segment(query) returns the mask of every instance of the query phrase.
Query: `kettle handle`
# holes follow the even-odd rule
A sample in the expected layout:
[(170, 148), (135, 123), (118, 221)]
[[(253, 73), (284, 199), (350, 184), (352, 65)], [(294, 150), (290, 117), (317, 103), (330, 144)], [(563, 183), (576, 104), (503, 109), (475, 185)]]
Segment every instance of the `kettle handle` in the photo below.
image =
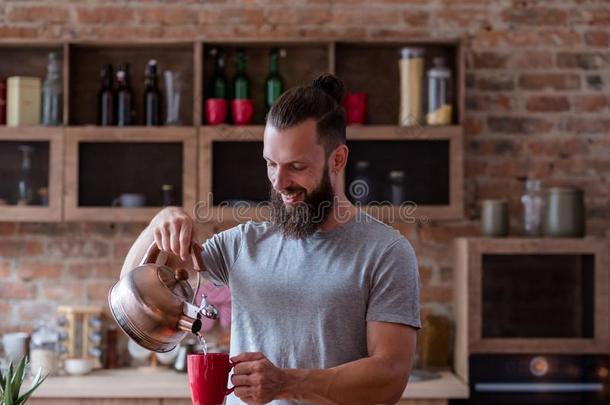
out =
[[(193, 262), (196, 271), (201, 272), (206, 270), (203, 262), (202, 255), (202, 248), (197, 242), (191, 242), (191, 255)], [(157, 244), (153, 241), (147, 250), (140, 264), (141, 265), (151, 263), (155, 263), (159, 257), (159, 254), (163, 252), (158, 248)]]

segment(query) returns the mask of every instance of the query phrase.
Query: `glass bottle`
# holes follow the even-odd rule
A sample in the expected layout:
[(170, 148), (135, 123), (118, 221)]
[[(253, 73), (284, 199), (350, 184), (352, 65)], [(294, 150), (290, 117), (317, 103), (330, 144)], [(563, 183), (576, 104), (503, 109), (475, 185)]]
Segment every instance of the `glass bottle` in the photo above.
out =
[(227, 80), (225, 74), (225, 57), (224, 50), (215, 48), (213, 48), (210, 53), (214, 57), (215, 63), (214, 71), (211, 79), (208, 98), (217, 98), (228, 99), (228, 87)]
[(523, 231), (525, 236), (539, 236), (542, 232), (542, 216), (544, 204), (542, 189), (542, 184), (540, 180), (526, 180), (524, 193), (521, 197), (521, 202), (523, 205)]
[(355, 172), (353, 178), (348, 187), (348, 192), (354, 204), (367, 205), (373, 200), (373, 183), (371, 174), (369, 169), (370, 165), (369, 161), (361, 160), (356, 162), (355, 167)]
[(182, 77), (180, 72), (167, 70), (164, 73), (164, 78), (166, 98), (166, 116), (165, 125), (180, 125), (180, 108), (182, 88)]
[(269, 57), (269, 71), (266, 79), (265, 90), (266, 111), (268, 111), (277, 98), (283, 93), (284, 87), (284, 82), (282, 77), (279, 72), (279, 58), (285, 52), (276, 48), (272, 48)]
[(130, 83), (129, 64), (120, 64), (116, 75), (118, 87), (117, 92), (117, 126), (126, 126), (133, 125), (135, 120), (135, 111), (133, 94)]
[(62, 110), (63, 104), (62, 99), (63, 91), (61, 73), (61, 65), (59, 61), (57, 53), (51, 52), (48, 57), (47, 74), (42, 87), (42, 124), (46, 126), (57, 126), (62, 125), (63, 118), (62, 115)]
[(428, 105), (426, 117), (426, 124), (431, 125), (447, 125), (451, 123), (452, 112), (451, 91), (451, 71), (447, 68), (443, 57), (437, 57), (433, 59), (434, 66), (427, 71), (428, 92)]
[(233, 80), (233, 99), (250, 99), (250, 82), (247, 76), (246, 71), (246, 55), (244, 49), (239, 49), (236, 54), (236, 73)]
[(404, 191), (404, 171), (398, 170), (393, 170), (395, 171), (390, 171), (389, 176), (390, 191), (389, 195), (391, 204), (398, 206), (402, 204), (405, 200)]
[(115, 124), (115, 96), (113, 87), (112, 74), (113, 70), (111, 64), (103, 64), (101, 70), (102, 86), (98, 94), (98, 120), (97, 124), (101, 126), (109, 126)]
[(157, 68), (157, 60), (152, 59), (148, 62), (145, 74), (144, 112), (144, 124), (148, 126), (156, 126), (161, 125), (161, 94), (158, 87)]
[(162, 187), (162, 206), (164, 207), (176, 205), (176, 203), (174, 195), (174, 186), (170, 184), (163, 184)]
[(421, 124), (423, 107), (422, 92), (424, 67), (424, 50), (421, 48), (405, 47), (401, 49), (401, 57), (399, 63), (400, 87), (400, 98), (399, 125), (404, 126), (416, 126)]
[(20, 171), (17, 183), (17, 205), (29, 205), (33, 204), (34, 192), (32, 177), (32, 168), (31, 155), (34, 149), (31, 145), (20, 145), (18, 148), (22, 154), (22, 158)]

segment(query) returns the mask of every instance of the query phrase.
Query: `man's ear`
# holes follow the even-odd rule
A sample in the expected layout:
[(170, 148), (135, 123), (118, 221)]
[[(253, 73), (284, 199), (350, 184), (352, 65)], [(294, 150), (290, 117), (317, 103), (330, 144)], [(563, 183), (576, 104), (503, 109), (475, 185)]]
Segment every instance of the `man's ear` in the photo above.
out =
[(329, 163), (329, 167), (332, 173), (337, 174), (343, 170), (347, 164), (347, 160), (349, 152), (348, 147), (344, 144), (337, 146), (331, 154)]

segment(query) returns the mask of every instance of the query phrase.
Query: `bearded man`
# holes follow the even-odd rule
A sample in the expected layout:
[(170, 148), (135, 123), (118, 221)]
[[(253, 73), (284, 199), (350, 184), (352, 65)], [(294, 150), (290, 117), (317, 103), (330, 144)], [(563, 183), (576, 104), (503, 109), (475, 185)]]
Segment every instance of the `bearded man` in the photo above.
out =
[[(229, 405), (246, 403), (301, 404), (388, 404), (397, 402), (404, 392), (411, 370), (416, 344), (416, 331), (420, 328), (419, 305), (419, 281), (416, 258), (410, 243), (397, 231), (367, 214), (348, 200), (344, 191), (344, 172), (348, 157), (345, 114), (341, 105), (344, 89), (342, 82), (332, 75), (322, 75), (310, 85), (291, 88), (275, 102), (266, 118), (263, 155), (270, 183), (270, 217), (268, 221), (244, 223), (215, 235), (203, 244), (204, 276), (218, 286), (229, 285), (232, 297), (231, 360), (236, 363), (230, 380), (237, 388), (226, 400)], [(179, 207), (168, 207), (159, 212), (130, 249), (122, 273), (131, 269), (153, 241), (163, 250), (175, 253), (187, 267), (191, 240), (197, 240), (193, 219)]]

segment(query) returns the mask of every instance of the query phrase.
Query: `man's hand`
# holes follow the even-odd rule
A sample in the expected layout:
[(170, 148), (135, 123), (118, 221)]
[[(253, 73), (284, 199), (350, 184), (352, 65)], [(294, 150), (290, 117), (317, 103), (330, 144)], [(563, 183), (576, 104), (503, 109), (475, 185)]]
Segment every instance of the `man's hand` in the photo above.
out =
[(234, 372), (231, 378), (232, 384), (236, 387), (234, 393), (238, 397), (243, 401), (249, 404), (264, 404), (276, 399), (277, 395), (282, 392), (287, 382), (288, 377), (285, 371), (277, 367), (260, 352), (241, 353), (230, 360), (235, 363)]
[(167, 207), (160, 211), (152, 220), (149, 226), (153, 232), (154, 239), (159, 249), (173, 253), (184, 261), (187, 261), (190, 255), (191, 241), (195, 239), (194, 230), (194, 222), (182, 208), (176, 207)]

